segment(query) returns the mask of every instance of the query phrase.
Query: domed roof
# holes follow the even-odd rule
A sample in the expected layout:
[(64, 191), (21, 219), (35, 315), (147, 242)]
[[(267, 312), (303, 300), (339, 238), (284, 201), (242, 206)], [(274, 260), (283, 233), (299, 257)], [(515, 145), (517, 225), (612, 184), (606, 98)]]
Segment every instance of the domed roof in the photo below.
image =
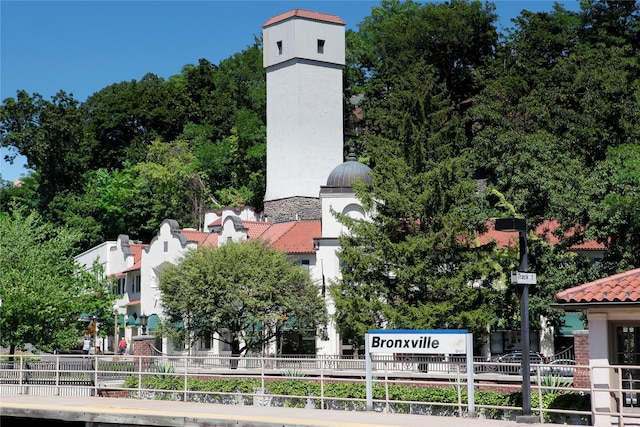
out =
[(327, 187), (351, 187), (351, 183), (361, 178), (364, 183), (370, 185), (373, 183), (371, 176), (370, 177), (371, 168), (357, 161), (355, 154), (354, 149), (350, 148), (349, 154), (346, 161), (333, 169), (333, 170), (329, 175), (327, 181)]

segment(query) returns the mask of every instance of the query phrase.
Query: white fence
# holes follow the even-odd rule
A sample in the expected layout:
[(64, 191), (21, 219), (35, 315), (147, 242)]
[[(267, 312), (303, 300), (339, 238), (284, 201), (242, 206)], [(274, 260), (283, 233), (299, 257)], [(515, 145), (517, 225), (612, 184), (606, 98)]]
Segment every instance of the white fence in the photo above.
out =
[[(365, 410), (365, 397), (347, 397), (327, 394), (327, 390), (338, 384), (354, 384), (363, 386), (365, 382), (364, 359), (343, 358), (277, 357), (180, 356), (74, 356), (56, 355), (42, 357), (38, 360), (23, 356), (15, 356), (15, 360), (0, 362), (0, 395), (17, 394), (75, 396), (115, 395), (139, 398), (165, 399), (253, 405), (302, 406), (324, 409)], [(374, 410), (380, 411), (463, 416), (467, 416), (465, 364), (456, 359), (399, 357), (373, 358), (374, 385), (379, 389), (374, 399)], [(476, 398), (481, 391), (490, 390), (507, 394), (521, 390), (522, 385), (517, 366), (476, 360), (473, 367)], [(616, 366), (610, 372), (625, 372), (608, 391), (619, 404), (610, 414), (621, 419), (640, 419), (636, 389), (640, 390), (640, 382), (632, 379), (640, 376), (640, 367)], [(572, 385), (570, 376), (562, 383), (549, 383), (544, 375), (546, 365), (532, 365), (532, 396), (537, 395), (539, 403), (547, 393), (563, 391), (577, 396), (602, 391), (592, 388), (577, 388)], [(454, 390), (455, 399), (448, 401), (400, 400), (394, 393), (395, 388), (404, 386), (426, 389), (441, 389)], [(532, 411), (540, 416), (541, 421), (553, 417), (573, 423), (587, 424), (594, 414), (589, 409), (575, 410), (546, 409), (539, 405), (532, 405)], [(191, 381), (208, 379), (217, 380), (252, 380), (255, 387), (249, 390), (211, 391), (190, 389)], [(295, 380), (316, 385), (317, 394), (280, 394), (269, 392), (275, 383)], [(477, 399), (475, 408), (478, 413), (488, 416), (499, 412), (503, 418), (513, 418), (521, 412), (520, 407), (492, 405)], [(165, 390), (145, 386), (150, 377), (172, 379), (175, 388)], [(587, 366), (575, 366), (575, 370), (583, 370), (593, 380), (593, 371)]]

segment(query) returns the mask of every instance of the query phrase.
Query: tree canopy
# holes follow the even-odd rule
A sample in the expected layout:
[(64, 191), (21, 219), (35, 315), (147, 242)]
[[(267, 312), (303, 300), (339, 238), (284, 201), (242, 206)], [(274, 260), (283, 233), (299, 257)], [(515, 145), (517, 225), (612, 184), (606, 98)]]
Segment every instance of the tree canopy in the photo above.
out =
[(15, 209), (11, 215), (0, 214), (0, 311), (0, 345), (9, 348), (10, 355), (28, 343), (41, 351), (51, 352), (57, 349), (73, 349), (88, 326), (80, 320), (83, 315), (87, 318), (95, 316), (96, 320), (106, 322), (112, 319), (114, 295), (107, 282), (99, 279), (98, 271), (87, 272), (75, 263), (73, 258), (79, 233), (53, 226), (42, 219), (37, 212), (26, 213), (21, 209)]

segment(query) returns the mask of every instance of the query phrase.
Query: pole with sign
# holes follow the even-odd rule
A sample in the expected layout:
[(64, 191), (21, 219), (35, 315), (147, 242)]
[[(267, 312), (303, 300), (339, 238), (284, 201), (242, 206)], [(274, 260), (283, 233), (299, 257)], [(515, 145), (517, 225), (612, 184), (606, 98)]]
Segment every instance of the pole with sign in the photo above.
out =
[(466, 354), (468, 402), (468, 410), (469, 416), (475, 416), (474, 402), (473, 371), (473, 335), (464, 330), (371, 330), (365, 336), (366, 396), (366, 410), (373, 410), (372, 360), (371, 354), (391, 354), (400, 353), (423, 354)]

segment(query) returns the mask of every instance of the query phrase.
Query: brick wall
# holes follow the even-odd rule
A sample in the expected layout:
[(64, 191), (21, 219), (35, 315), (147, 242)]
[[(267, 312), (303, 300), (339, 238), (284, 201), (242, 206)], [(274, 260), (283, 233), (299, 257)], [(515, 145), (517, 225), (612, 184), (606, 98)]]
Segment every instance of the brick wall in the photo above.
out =
[[(152, 368), (154, 361), (154, 352), (155, 336), (151, 335), (142, 335), (133, 337), (133, 354), (136, 361), (136, 366), (141, 366), (142, 370), (147, 370)], [(135, 356), (141, 356), (140, 360)], [(138, 365), (139, 362), (142, 365)]]
[[(589, 330), (576, 330), (573, 332), (574, 338), (574, 343), (575, 359), (576, 365), (582, 365), (587, 366), (590, 364), (589, 347)], [(575, 387), (582, 388), (590, 388), (590, 374), (589, 369), (583, 368), (576, 368), (573, 379)]]
[(119, 398), (127, 398), (128, 396), (128, 391), (124, 390), (99, 389), (98, 392), (98, 397)]
[(133, 337), (133, 356), (150, 356), (154, 355), (153, 349), (155, 342), (155, 336), (151, 335), (142, 335)]

